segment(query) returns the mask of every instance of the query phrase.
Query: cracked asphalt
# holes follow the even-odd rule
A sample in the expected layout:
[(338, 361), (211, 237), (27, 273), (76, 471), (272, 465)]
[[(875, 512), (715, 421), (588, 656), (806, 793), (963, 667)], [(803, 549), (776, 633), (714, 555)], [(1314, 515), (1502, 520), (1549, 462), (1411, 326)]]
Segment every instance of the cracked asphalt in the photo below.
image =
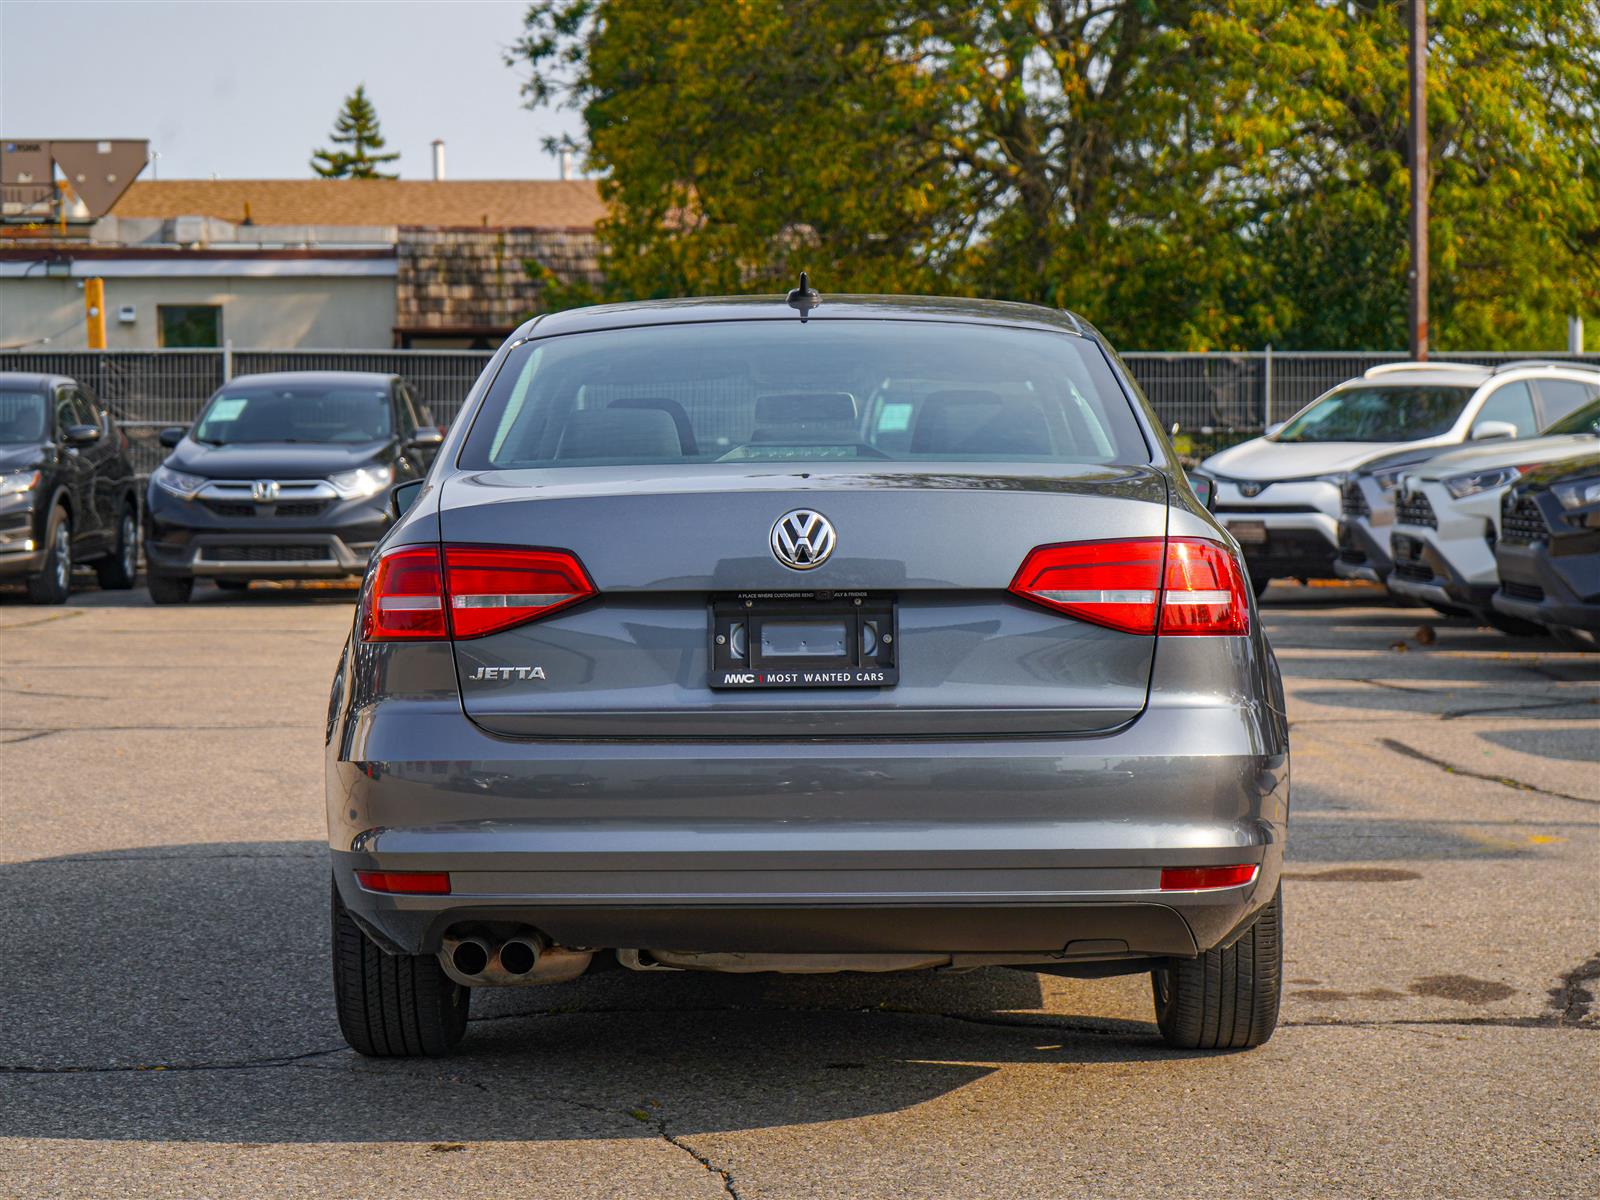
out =
[(1295, 732), (1283, 1022), (1267, 1047), (1232, 1055), (1170, 1052), (1156, 1039), (1147, 979), (1072, 981), (1003, 970), (895, 977), (727, 977), (609, 972), (561, 987), (481, 993), (460, 1055), (419, 1064), (362, 1060), (342, 1046), (329, 999), (320, 744), (328, 680), (351, 613), (350, 591), (257, 588), (242, 596), (201, 588), (189, 607), (154, 609), (140, 593), (88, 593), (53, 611), (0, 595), (0, 962), (0, 1195), (26, 1197), (745, 1197), (1595, 1197), (1600, 1176), (1600, 659), (1384, 603), (1368, 589), (1274, 587), (1264, 611), (1285, 674)]

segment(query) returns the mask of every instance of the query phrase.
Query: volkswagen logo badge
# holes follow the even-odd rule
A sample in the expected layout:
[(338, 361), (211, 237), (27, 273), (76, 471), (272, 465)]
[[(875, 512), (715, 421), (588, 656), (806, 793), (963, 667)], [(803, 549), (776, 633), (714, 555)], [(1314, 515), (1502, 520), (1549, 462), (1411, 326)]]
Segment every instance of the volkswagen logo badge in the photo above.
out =
[(772, 553), (781, 564), (795, 570), (809, 570), (819, 566), (828, 559), (836, 546), (837, 538), (833, 525), (821, 514), (809, 509), (797, 509), (784, 514), (773, 525), (769, 539)]
[(259, 503), (268, 503), (277, 500), (279, 493), (279, 483), (275, 480), (255, 480), (252, 487), (252, 498)]
[(1238, 483), (1239, 492), (1246, 498), (1253, 498), (1259, 495), (1268, 485), (1264, 482), (1251, 481)]

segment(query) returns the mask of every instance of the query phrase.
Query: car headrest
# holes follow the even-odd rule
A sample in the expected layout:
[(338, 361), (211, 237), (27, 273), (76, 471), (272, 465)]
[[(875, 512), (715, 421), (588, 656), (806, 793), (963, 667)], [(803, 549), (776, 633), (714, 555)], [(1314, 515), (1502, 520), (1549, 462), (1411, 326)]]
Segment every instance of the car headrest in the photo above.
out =
[(673, 417), (660, 409), (610, 408), (572, 411), (566, 418), (555, 454), (556, 459), (649, 458), (682, 458), (683, 449)]
[(1049, 424), (1038, 402), (1030, 398), (1005, 399), (993, 392), (973, 389), (952, 389), (929, 394), (920, 405), (910, 447), (912, 453), (929, 454), (947, 453), (964, 455), (1049, 453), (1053, 447)]
[(697, 443), (691, 422), (682, 404), (670, 398), (642, 397), (626, 397), (611, 401), (607, 408), (614, 409), (656, 410), (670, 415), (676, 428), (683, 455), (692, 457), (698, 454)]

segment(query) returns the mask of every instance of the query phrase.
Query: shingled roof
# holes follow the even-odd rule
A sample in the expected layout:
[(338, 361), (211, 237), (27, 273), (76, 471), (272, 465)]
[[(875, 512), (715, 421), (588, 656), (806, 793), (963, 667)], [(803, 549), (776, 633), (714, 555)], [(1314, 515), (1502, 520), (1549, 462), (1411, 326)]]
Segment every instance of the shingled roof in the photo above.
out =
[(605, 211), (595, 184), (588, 180), (502, 180), (468, 181), (314, 179), (310, 180), (201, 180), (135, 181), (111, 211), (118, 217), (170, 218), (182, 216), (208, 216), (239, 223), (248, 217), (257, 225), (481, 227), (516, 229), (591, 229)]

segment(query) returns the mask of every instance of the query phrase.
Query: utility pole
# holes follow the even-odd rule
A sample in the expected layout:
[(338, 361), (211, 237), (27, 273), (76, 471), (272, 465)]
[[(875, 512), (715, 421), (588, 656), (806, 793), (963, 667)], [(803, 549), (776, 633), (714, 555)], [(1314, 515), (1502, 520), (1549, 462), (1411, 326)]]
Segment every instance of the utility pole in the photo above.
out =
[(1408, 0), (1409, 48), (1409, 109), (1410, 211), (1409, 234), (1411, 256), (1409, 314), (1409, 341), (1411, 358), (1422, 362), (1428, 358), (1429, 316), (1428, 302), (1429, 280), (1428, 237), (1429, 224), (1428, 203), (1429, 159), (1426, 102), (1427, 49), (1426, 44), (1426, 0)]

